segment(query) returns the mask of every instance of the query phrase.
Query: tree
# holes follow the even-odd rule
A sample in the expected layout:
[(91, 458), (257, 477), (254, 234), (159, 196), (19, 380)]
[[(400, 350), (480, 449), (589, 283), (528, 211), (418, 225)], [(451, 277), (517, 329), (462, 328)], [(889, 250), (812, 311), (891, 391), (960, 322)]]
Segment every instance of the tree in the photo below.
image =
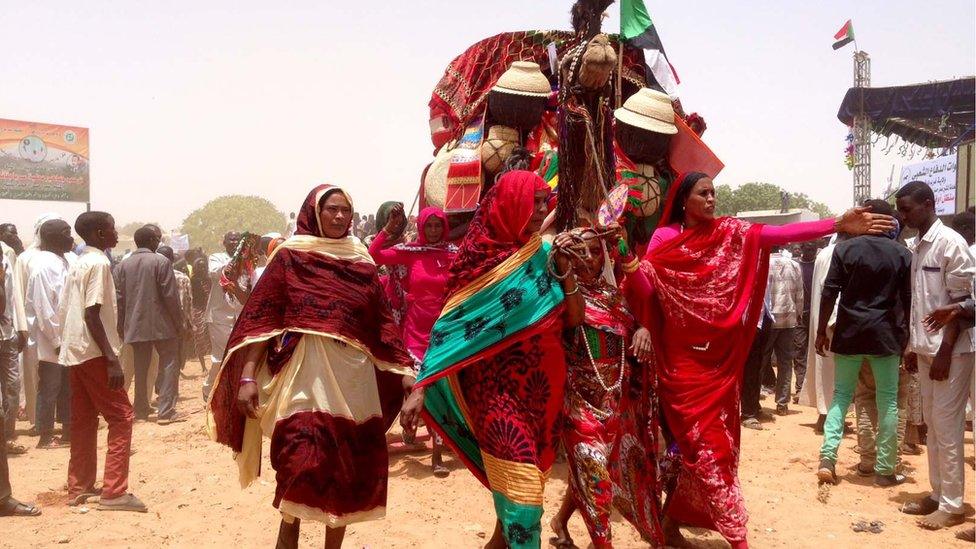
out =
[(222, 242), (224, 234), (231, 231), (248, 232), (259, 234), (271, 232), (285, 232), (287, 227), (286, 217), (269, 201), (255, 196), (230, 195), (216, 198), (188, 215), (183, 222), (181, 231), (189, 236), (191, 247), (202, 247), (207, 253), (222, 250)]
[[(735, 215), (740, 212), (762, 210), (780, 210), (782, 202), (781, 197), (782, 188), (775, 184), (756, 182), (750, 182), (733, 189), (730, 185), (716, 185), (716, 215)], [(822, 218), (830, 217), (834, 215), (826, 205), (812, 200), (805, 193), (789, 193), (790, 199), (789, 204), (791, 208), (800, 208), (807, 209), (816, 213)]]
[(158, 226), (162, 226), (158, 223), (154, 222), (148, 223), (136, 221), (132, 221), (121, 226), (117, 228), (118, 234), (132, 237), (138, 229), (148, 224), (152, 224)]

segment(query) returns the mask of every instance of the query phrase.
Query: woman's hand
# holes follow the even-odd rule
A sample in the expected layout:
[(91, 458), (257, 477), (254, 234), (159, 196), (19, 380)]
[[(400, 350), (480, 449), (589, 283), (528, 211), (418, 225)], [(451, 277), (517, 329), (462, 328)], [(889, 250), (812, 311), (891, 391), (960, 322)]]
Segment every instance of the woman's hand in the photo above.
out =
[(641, 326), (634, 334), (632, 340), (631, 351), (632, 355), (636, 357), (639, 362), (643, 364), (648, 364), (652, 357), (653, 350), (650, 332), (645, 328)]
[(250, 418), (257, 419), (258, 399), (258, 385), (254, 382), (247, 382), (240, 385), (237, 397), (237, 407), (240, 412)]
[(416, 381), (416, 377), (406, 376), (402, 376), (402, 387), (405, 393), (405, 394), (409, 394), (412, 390)]
[(424, 402), (424, 388), (414, 388), (403, 404), (400, 415), (400, 423), (405, 432), (416, 432)]
[(403, 230), (406, 224), (406, 218), (404, 214), (404, 209), (402, 204), (397, 204), (392, 207), (386, 224), (383, 229), (389, 236), (395, 236), (400, 234)]
[(565, 275), (572, 265), (572, 259), (568, 250), (576, 244), (575, 238), (568, 232), (564, 232), (556, 235), (553, 242), (556, 254), (555, 260), (559, 276)]
[(887, 215), (870, 213), (870, 207), (857, 207), (846, 211), (842, 216), (837, 219), (836, 227), (838, 232), (854, 235), (872, 234), (873, 235), (883, 235), (895, 229), (897, 225), (893, 217)]

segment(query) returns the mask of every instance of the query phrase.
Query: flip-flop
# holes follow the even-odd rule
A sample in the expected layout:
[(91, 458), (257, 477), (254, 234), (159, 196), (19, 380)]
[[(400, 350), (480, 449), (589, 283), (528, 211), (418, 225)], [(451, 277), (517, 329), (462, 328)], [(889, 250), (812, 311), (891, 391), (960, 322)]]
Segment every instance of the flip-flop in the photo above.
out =
[(53, 449), (70, 448), (70, 441), (63, 441), (60, 437), (56, 437), (46, 444), (38, 443), (37, 448), (46, 450)]
[(100, 498), (102, 491), (100, 488), (92, 488), (71, 498), (68, 503), (68, 506), (75, 507), (90, 502), (97, 502), (98, 498)]
[(855, 468), (858, 476), (863, 477), (869, 477), (875, 475), (873, 467), (871, 467), (866, 470), (862, 469), (861, 465), (862, 464), (858, 463)]
[(161, 418), (157, 420), (157, 425), (167, 425), (175, 423), (187, 422), (188, 418), (183, 415), (175, 415), (168, 418)]
[(8, 455), (21, 455), (25, 454), (29, 451), (25, 446), (11, 442), (6, 442), (6, 451)]
[(147, 513), (149, 508), (134, 495), (130, 493), (110, 500), (100, 499), (97, 509), (101, 511), (125, 511)]
[(557, 549), (579, 549), (575, 544), (571, 538), (567, 539), (556, 537), (558, 536), (554, 536), (549, 538), (549, 544)]
[(15, 516), (34, 517), (38, 516), (42, 513), (39, 508), (32, 504), (25, 504), (13, 498), (8, 498), (6, 502), (0, 508), (0, 516)]
[(920, 516), (928, 515), (937, 510), (940, 505), (929, 497), (925, 497), (919, 500), (908, 502), (902, 506), (901, 511), (906, 514)]

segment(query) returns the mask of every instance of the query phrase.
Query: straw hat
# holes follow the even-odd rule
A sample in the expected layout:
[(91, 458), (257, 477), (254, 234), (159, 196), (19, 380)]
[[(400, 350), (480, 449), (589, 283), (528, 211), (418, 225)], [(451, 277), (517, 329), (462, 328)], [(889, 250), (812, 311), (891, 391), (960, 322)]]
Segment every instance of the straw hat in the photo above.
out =
[(625, 101), (623, 106), (615, 110), (614, 115), (617, 120), (626, 124), (639, 128), (662, 134), (677, 134), (677, 128), (674, 123), (675, 115), (671, 100), (668, 95), (648, 88), (643, 88)]
[(526, 61), (515, 61), (499, 79), (492, 91), (509, 94), (536, 97), (548, 97), (552, 91), (549, 81), (541, 71), (540, 67), (537, 63)]

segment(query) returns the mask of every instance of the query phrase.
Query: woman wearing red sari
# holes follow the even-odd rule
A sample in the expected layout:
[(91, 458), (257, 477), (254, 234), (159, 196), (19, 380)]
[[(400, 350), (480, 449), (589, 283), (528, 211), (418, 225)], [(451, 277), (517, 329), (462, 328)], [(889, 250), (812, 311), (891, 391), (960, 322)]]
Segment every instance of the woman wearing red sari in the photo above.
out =
[(404, 388), (413, 381), (413, 363), (403, 347), (378, 278), (376, 266), (360, 240), (348, 234), (352, 215), (352, 198), (337, 186), (321, 185), (309, 194), (298, 215), (296, 234), (276, 248), (235, 324), (209, 403), (208, 427), (213, 438), (235, 450), (241, 484), (246, 487), (260, 472), (262, 438), (270, 438), (271, 464), (277, 479), (274, 503), (282, 515), (277, 548), (297, 548), (300, 520), (320, 521), (326, 525), (325, 548), (340, 548), (347, 524), (384, 517), (389, 466), (385, 434), (403, 402)]
[(743, 366), (762, 308), (771, 246), (819, 238), (837, 231), (853, 234), (881, 234), (893, 227), (893, 219), (856, 207), (838, 218), (776, 227), (754, 224), (729, 217), (715, 218), (715, 191), (711, 178), (699, 172), (683, 176), (662, 218), (668, 224), (656, 230), (642, 262), (630, 261), (624, 290), (640, 324), (651, 328), (659, 367), (658, 394), (664, 418), (680, 454), (665, 507), (667, 534), (676, 542), (678, 524), (718, 530), (735, 549), (747, 548), (747, 514), (737, 475), (740, 435), (739, 407)]

